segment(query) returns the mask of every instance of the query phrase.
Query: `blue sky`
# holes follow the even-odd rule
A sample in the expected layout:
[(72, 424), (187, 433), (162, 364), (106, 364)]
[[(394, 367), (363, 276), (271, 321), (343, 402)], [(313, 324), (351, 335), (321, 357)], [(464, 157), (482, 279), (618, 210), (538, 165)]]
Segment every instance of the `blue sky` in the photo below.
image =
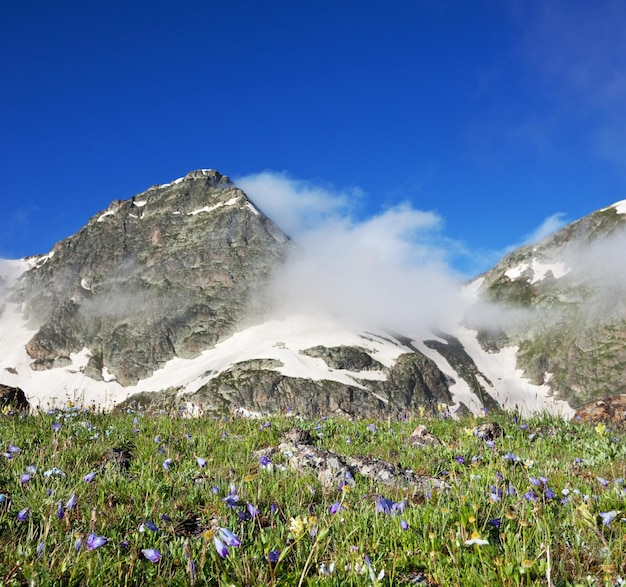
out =
[[(620, 1), (587, 2), (558, 0), (476, 1), (414, 0), (378, 2), (222, 0), (209, 1), (117, 0), (87, 2), (22, 0), (0, 3), (0, 190), (4, 223), (0, 236), (0, 257), (13, 258), (47, 252), (57, 241), (75, 232), (114, 199), (126, 199), (156, 183), (166, 183), (196, 168), (214, 168), (253, 188), (259, 177), (276, 179), (293, 188), (281, 203), (307, 214), (312, 211), (296, 201), (303, 192), (321, 194), (354, 225), (370, 222), (392, 210), (421, 211), (436, 219), (411, 242), (429, 242), (450, 266), (467, 274), (487, 269), (508, 248), (522, 243), (543, 226), (555, 227), (626, 197), (626, 5)], [(262, 209), (272, 209), (271, 193), (260, 194)]]

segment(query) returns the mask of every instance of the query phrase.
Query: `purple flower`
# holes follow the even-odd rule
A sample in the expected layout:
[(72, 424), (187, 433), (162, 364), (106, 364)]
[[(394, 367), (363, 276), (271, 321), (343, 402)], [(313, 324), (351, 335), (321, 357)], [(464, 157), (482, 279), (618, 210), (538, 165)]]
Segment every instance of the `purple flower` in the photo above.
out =
[(502, 495), (502, 491), (498, 488), (495, 486), (491, 486), (490, 492), (489, 495), (489, 499), (493, 502), (497, 502), (501, 501)]
[(11, 444), (8, 448), (8, 453), (13, 454), (19, 453), (21, 449), (20, 448), (16, 446)]
[(75, 551), (78, 552), (82, 547), (83, 543), (83, 539), (80, 535), (76, 540), (74, 546)]
[(248, 512), (251, 518), (256, 518), (259, 514), (260, 512), (258, 508), (254, 505), (250, 503), (247, 503), (246, 506)]
[(265, 469), (271, 468), (272, 464), (272, 462), (268, 456), (264, 455), (260, 457), (259, 457), (258, 461), (261, 467)]
[(166, 458), (168, 459), (165, 459), (162, 466), (165, 471), (169, 471), (173, 461), (171, 458)]
[(392, 500), (385, 498), (380, 495), (376, 497), (376, 514), (387, 514), (391, 513), (391, 509), (393, 504)]
[(367, 428), (370, 432), (375, 433), (377, 432), (377, 427), (372, 423), (367, 425)]
[(540, 480), (533, 477), (530, 477), (529, 482), (530, 480), (531, 485), (533, 485), (537, 487), (541, 486), (542, 484)]
[(65, 510), (69, 510), (74, 509), (77, 503), (77, 498), (75, 493), (72, 493), (65, 505)]
[(227, 557), (229, 553), (228, 546), (236, 547), (240, 545), (240, 540), (236, 535), (226, 528), (219, 528), (218, 533), (213, 537), (214, 546), (220, 557), (225, 558)]
[(547, 487), (544, 494), (546, 498), (547, 499), (551, 500), (554, 499), (555, 495), (555, 492), (549, 487)]
[(233, 532), (226, 528), (221, 527), (218, 531), (218, 536), (223, 542), (229, 546), (236, 547), (240, 546), (241, 542), (240, 540)]
[(145, 558), (150, 561), (154, 563), (158, 563), (162, 557), (162, 555), (160, 551), (156, 549), (148, 548), (147, 549), (143, 549), (142, 552)]
[(235, 510), (238, 500), (239, 502), (239, 497), (236, 491), (236, 487), (233, 485), (230, 489), (228, 495), (221, 500), (230, 508)]
[(219, 539), (217, 535), (216, 534), (213, 538), (214, 547), (221, 558), (225, 558), (229, 555), (229, 551), (226, 545)]
[(401, 502), (393, 502), (392, 500), (385, 498), (381, 496), (377, 496), (376, 501), (376, 513), (390, 514), (394, 515), (403, 511), (406, 505), (406, 499)]
[(83, 479), (84, 482), (88, 483), (92, 482), (95, 478), (97, 474), (97, 472), (92, 471), (84, 476)]
[(409, 526), (408, 522), (404, 521), (406, 520), (401, 520), (400, 525), (402, 530), (404, 531), (408, 530)]
[(204, 468), (206, 465), (206, 461), (204, 458), (196, 456), (196, 460), (198, 465), (200, 468)]
[(51, 427), (52, 427), (53, 432), (57, 432), (60, 430), (61, 426), (62, 425), (58, 422), (54, 422)]
[(463, 456), (461, 455), (459, 455), (455, 457), (455, 461), (460, 464), (464, 464), (465, 462), (465, 460)]
[(273, 550), (268, 553), (267, 558), (268, 562), (274, 564), (279, 562), (281, 551), (278, 549), (274, 550)]
[(334, 515), (341, 511), (345, 509), (341, 502), (337, 501), (332, 504), (329, 508), (329, 514)]
[(604, 487), (606, 487), (609, 485), (609, 481), (608, 480), (601, 477), (597, 477), (598, 482)]
[(599, 514), (602, 519), (602, 524), (608, 526), (610, 525), (613, 520), (617, 517), (619, 511), (613, 510), (610, 511), (606, 512), (600, 512)]
[(141, 524), (140, 529), (141, 532), (142, 530), (143, 532), (142, 527), (147, 529), (153, 532), (158, 532), (159, 530), (155, 523), (151, 521), (146, 521), (145, 523)]
[(504, 460), (513, 461), (517, 461), (518, 459), (518, 457), (513, 453), (507, 453), (503, 456)]
[(526, 500), (531, 501), (537, 501), (538, 496), (534, 490), (530, 489), (530, 490), (523, 494), (523, 496)]
[(103, 536), (99, 536), (92, 532), (88, 537), (86, 543), (87, 547), (90, 551), (99, 548), (103, 546), (108, 542), (107, 538)]
[(58, 519), (63, 519), (64, 517), (63, 502), (61, 501), (58, 502), (57, 510), (56, 514)]
[(27, 483), (31, 480), (32, 476), (29, 474), (21, 474), (20, 479), (21, 484), (23, 484), (23, 485)]
[(20, 510), (17, 515), (17, 520), (22, 522), (27, 520), (29, 516), (29, 508), (25, 508), (21, 510)]
[(162, 439), (161, 435), (158, 435), (154, 438), (154, 442), (158, 444), (161, 443)]
[(36, 550), (36, 555), (37, 557), (41, 557), (43, 555), (45, 548), (45, 544), (44, 542), (40, 542), (37, 547)]
[(507, 490), (507, 494), (508, 496), (512, 496), (516, 495), (516, 491), (515, 488), (512, 483), (509, 483)]
[(502, 528), (501, 527), (501, 518), (493, 518), (488, 521), (488, 522), (490, 525), (498, 529)]

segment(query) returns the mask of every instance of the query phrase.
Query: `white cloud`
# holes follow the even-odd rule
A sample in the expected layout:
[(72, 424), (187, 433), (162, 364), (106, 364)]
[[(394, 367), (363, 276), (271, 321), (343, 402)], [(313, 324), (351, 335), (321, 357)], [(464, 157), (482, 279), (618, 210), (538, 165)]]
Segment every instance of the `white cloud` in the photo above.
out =
[(260, 173), (235, 179), (235, 183), (247, 193), (258, 207), (290, 236), (295, 238), (303, 232), (325, 221), (345, 215), (362, 194), (361, 190), (354, 188), (349, 190), (339, 191), (329, 186), (307, 181), (290, 178), (286, 172), (265, 171)]
[[(428, 335), (429, 326), (450, 327), (460, 318), (463, 303), (459, 276), (447, 265), (451, 242), (441, 236), (442, 219), (434, 212), (418, 210), (407, 204), (401, 204), (360, 220), (352, 216), (356, 203), (347, 192), (288, 178), (285, 174), (264, 173), (236, 180), (256, 204), (293, 237), (298, 249), (277, 273), (271, 291), (276, 311), (288, 313), (301, 311), (327, 313), (362, 328), (386, 328), (411, 336)], [(357, 202), (361, 191), (355, 190)]]
[(548, 217), (534, 230), (525, 237), (524, 242), (525, 245), (537, 243), (563, 227), (566, 223), (565, 215), (563, 213), (559, 212)]

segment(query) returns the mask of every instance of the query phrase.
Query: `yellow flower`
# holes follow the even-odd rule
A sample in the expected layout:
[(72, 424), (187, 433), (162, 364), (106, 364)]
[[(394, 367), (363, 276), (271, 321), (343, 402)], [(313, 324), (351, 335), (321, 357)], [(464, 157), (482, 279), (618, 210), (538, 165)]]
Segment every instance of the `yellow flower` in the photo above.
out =
[(290, 518), (289, 533), (292, 537), (297, 538), (304, 534), (306, 527), (306, 520), (301, 517), (300, 515), (295, 518)]
[(599, 423), (595, 426), (595, 430), (598, 435), (602, 436), (606, 435), (606, 430), (607, 432), (606, 425), (603, 423)]

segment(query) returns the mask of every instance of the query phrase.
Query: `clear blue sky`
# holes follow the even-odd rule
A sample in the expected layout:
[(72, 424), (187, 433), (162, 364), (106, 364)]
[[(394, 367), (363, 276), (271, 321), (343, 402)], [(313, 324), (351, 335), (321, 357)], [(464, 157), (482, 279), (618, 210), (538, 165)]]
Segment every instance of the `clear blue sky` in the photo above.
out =
[(622, 1), (522, 0), (286, 1), (240, 0), (173, 1), (169, 0), (48, 1), (0, 1), (0, 192), (3, 220), (0, 235), (0, 256), (12, 258), (47, 252), (57, 241), (73, 233), (114, 199), (125, 199), (157, 183), (168, 182), (195, 168), (214, 168), (234, 178), (269, 170), (343, 191), (363, 193), (352, 213), (365, 218), (402, 202), (442, 217), (444, 236), (484, 260), (521, 241), (556, 213), (571, 221), (626, 196), (626, 5)]

